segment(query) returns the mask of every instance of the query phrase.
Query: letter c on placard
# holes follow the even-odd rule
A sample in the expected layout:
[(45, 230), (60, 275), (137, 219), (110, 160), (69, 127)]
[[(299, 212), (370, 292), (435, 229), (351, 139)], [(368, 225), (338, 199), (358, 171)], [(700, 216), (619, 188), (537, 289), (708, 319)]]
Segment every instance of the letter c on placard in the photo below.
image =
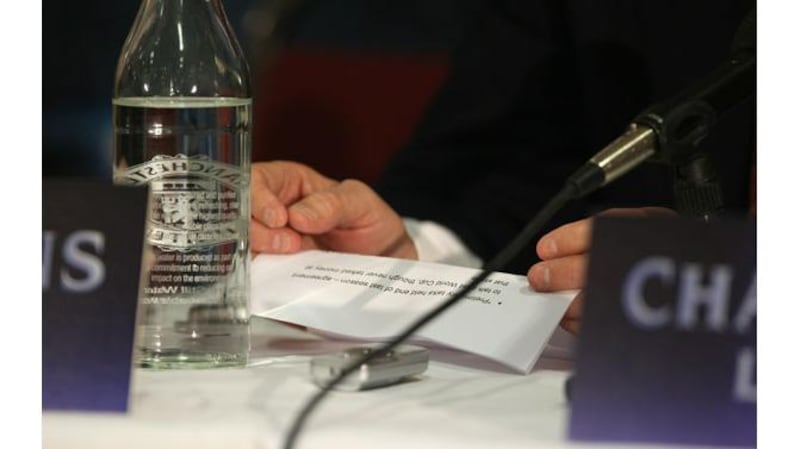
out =
[(103, 254), (105, 242), (104, 235), (98, 231), (83, 230), (75, 232), (69, 235), (64, 244), (62, 255), (66, 265), (85, 274), (82, 278), (74, 278), (66, 268), (61, 269), (61, 283), (66, 290), (78, 293), (85, 293), (95, 289), (101, 285), (105, 278), (105, 266), (102, 260), (95, 255), (84, 251), (79, 246), (83, 244), (92, 246), (97, 254)]
[(630, 322), (644, 329), (655, 329), (667, 325), (671, 318), (671, 313), (667, 306), (655, 307), (651, 306), (645, 301), (644, 292), (645, 283), (655, 278), (665, 283), (674, 282), (675, 274), (675, 267), (673, 261), (665, 257), (651, 257), (642, 260), (635, 264), (628, 274), (624, 282), (622, 296), (623, 309)]

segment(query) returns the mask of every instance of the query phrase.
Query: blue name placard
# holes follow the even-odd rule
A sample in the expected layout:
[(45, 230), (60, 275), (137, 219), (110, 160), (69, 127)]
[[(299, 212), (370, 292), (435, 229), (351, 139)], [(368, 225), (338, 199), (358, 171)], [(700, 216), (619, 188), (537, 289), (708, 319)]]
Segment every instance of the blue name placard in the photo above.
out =
[(141, 188), (117, 187), (98, 181), (50, 180), (43, 181), (42, 286), (42, 406), (44, 410), (127, 411), (128, 402), (134, 333), (140, 277), (147, 195), (147, 191)]
[(569, 425), (569, 438), (580, 441), (643, 442), (702, 445), (756, 446), (756, 242), (755, 223), (751, 221), (724, 220), (708, 224), (686, 219), (632, 219), (601, 217), (595, 221), (585, 293), (584, 314), (578, 346)]

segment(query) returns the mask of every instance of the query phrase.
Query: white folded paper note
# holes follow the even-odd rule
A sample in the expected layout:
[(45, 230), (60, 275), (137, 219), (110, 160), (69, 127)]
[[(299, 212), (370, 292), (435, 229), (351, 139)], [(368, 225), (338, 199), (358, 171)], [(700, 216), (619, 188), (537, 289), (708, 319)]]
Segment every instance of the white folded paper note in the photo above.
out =
[[(403, 331), (416, 320), (443, 302), (478, 274), (479, 270), (447, 265), (390, 258), (318, 251), (307, 251), (293, 255), (259, 255), (253, 261), (251, 310), (254, 315), (295, 324), (326, 333), (360, 340), (384, 341)], [(530, 372), (576, 292), (545, 294), (534, 292), (525, 277), (506, 273), (493, 273), (468, 295), (418, 332), (413, 341), (423, 345), (432, 343), (476, 354), (503, 364), (521, 372)]]

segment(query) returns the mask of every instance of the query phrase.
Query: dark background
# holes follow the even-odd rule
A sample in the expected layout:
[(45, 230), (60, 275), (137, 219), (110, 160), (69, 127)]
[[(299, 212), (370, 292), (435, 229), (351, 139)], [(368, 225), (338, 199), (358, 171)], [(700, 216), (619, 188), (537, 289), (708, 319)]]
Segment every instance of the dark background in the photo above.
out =
[[(476, 13), (478, 0), (227, 0), (222, 2), (250, 65), (254, 94), (254, 160), (293, 159), (306, 162), (335, 177), (355, 177), (373, 182), (387, 155), (406, 142), (434, 91), (439, 87), (447, 71), (447, 57)], [(79, 3), (49, 0), (43, 1), (43, 176), (111, 177), (111, 105), (113, 81), (118, 55), (140, 4), (135, 0), (89, 0)]]

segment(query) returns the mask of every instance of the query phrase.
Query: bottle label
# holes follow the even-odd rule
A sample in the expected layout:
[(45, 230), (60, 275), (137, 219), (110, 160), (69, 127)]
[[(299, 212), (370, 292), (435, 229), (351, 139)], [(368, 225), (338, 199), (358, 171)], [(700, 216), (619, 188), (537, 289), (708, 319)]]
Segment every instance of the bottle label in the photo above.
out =
[(147, 242), (164, 251), (186, 251), (236, 241), (239, 235), (242, 203), (239, 193), (246, 179), (239, 167), (211, 160), (206, 156), (188, 156), (181, 154), (175, 156), (158, 155), (149, 161), (120, 171), (115, 176), (115, 183), (137, 185), (149, 184), (151, 197), (149, 222), (147, 228)]

